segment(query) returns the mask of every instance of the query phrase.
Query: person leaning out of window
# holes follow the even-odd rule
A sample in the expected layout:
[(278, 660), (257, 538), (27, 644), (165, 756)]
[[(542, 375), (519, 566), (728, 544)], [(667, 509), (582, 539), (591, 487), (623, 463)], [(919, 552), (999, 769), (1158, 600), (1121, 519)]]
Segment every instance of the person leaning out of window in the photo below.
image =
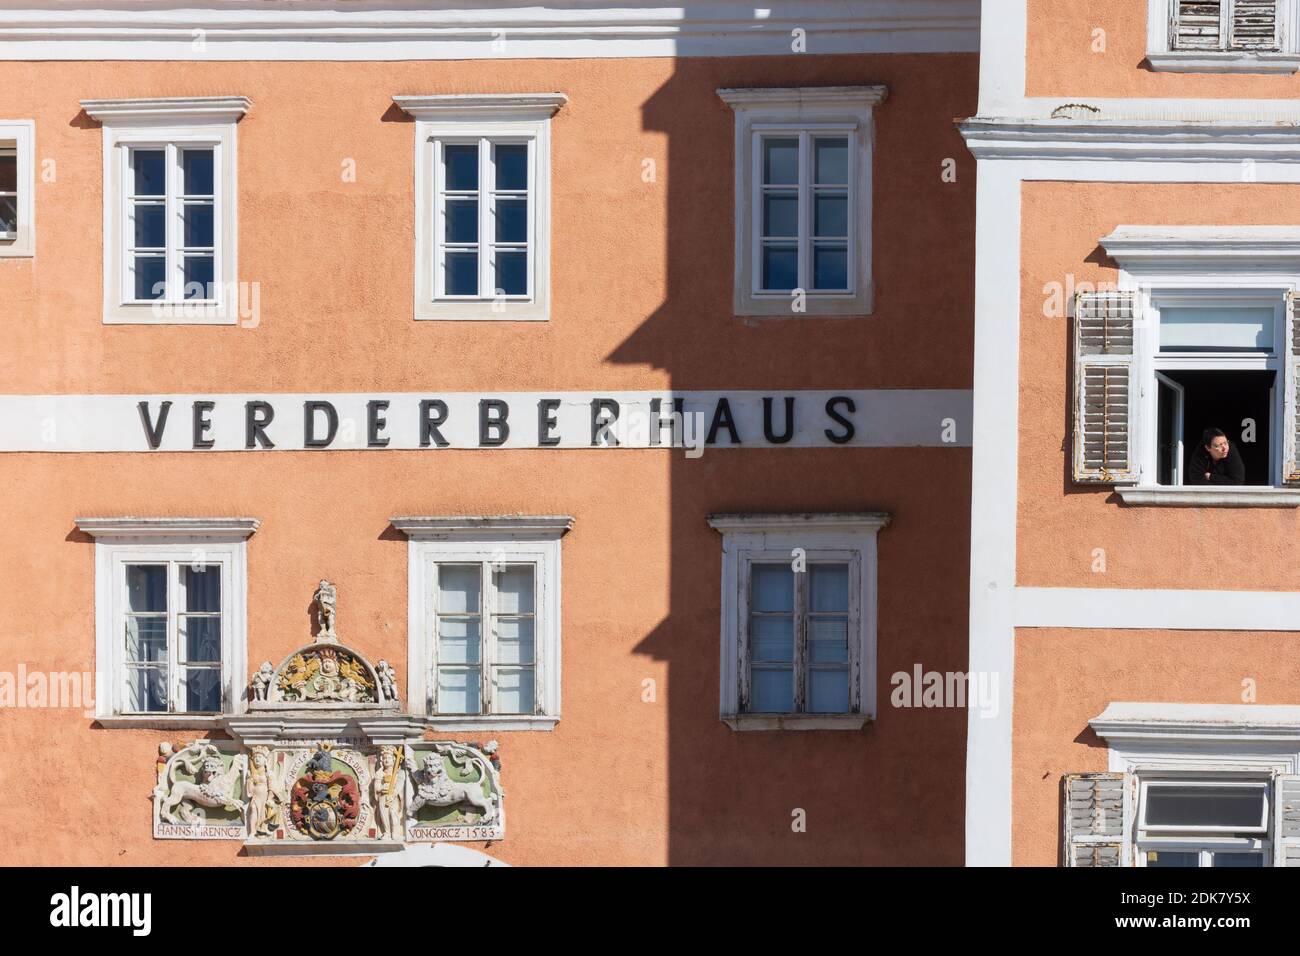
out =
[(1212, 426), (1204, 431), (1201, 442), (1191, 456), (1186, 483), (1190, 485), (1241, 485), (1245, 483), (1245, 466), (1236, 448), (1231, 444), (1223, 431)]

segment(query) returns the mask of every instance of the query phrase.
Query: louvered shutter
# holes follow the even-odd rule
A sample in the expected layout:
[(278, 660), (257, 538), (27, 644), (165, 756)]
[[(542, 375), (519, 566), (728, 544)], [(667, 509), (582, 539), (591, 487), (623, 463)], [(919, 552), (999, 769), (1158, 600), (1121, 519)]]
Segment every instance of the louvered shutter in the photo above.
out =
[(1286, 294), (1286, 311), (1283, 383), (1283, 481), (1288, 484), (1300, 484), (1300, 416), (1297, 412), (1300, 402), (1300, 333), (1296, 318), (1296, 292)]
[(1066, 867), (1118, 867), (1124, 865), (1125, 802), (1124, 798), (1129, 777), (1122, 773), (1084, 773), (1066, 775), (1063, 779), (1063, 862)]
[(1229, 48), (1236, 50), (1275, 51), (1280, 48), (1278, 33), (1277, 0), (1233, 0), (1229, 42)]
[(1171, 31), (1171, 50), (1223, 50), (1222, 33), (1222, 10), (1228, 0), (1174, 0), (1175, 8)]
[(1300, 867), (1300, 776), (1276, 776), (1274, 793), (1275, 809), (1274, 866)]
[(1132, 425), (1135, 320), (1138, 306), (1136, 292), (1082, 293), (1076, 296), (1074, 330), (1073, 470), (1074, 481), (1084, 483), (1116, 483), (1137, 481), (1137, 469), (1133, 454)]

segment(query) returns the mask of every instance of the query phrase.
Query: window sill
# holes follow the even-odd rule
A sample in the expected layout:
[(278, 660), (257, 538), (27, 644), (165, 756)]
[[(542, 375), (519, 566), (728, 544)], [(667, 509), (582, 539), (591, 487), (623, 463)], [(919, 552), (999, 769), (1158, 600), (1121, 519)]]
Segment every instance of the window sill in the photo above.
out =
[(870, 716), (860, 714), (740, 714), (722, 716), (720, 720), (734, 731), (774, 731), (781, 730), (804, 731), (828, 730), (841, 731), (853, 731), (860, 730), (872, 721)]
[(1125, 505), (1167, 507), (1223, 507), (1292, 508), (1300, 507), (1300, 489), (1242, 486), (1225, 487), (1203, 486), (1180, 487), (1172, 486), (1116, 487), (1116, 492)]
[(484, 731), (552, 731), (559, 721), (558, 716), (531, 716), (499, 715), (493, 716), (468, 715), (464, 716), (426, 716), (418, 719), (430, 730), (457, 732)]
[(805, 293), (800, 311), (793, 308), (794, 300), (790, 294), (738, 294), (734, 301), (734, 314), (739, 317), (783, 318), (790, 319), (823, 318), (853, 318), (871, 316), (874, 306), (873, 291), (870, 287), (861, 293), (826, 294), (822, 295)]
[(549, 322), (549, 306), (543, 301), (510, 301), (498, 303), (487, 301), (436, 300), (431, 302), (417, 302), (414, 318), (418, 321), (476, 321), (499, 322)]
[(160, 730), (199, 729), (206, 730), (223, 729), (225, 715), (98, 715), (93, 718), (95, 723), (106, 729), (156, 729)]
[(1291, 74), (1300, 70), (1300, 55), (1289, 53), (1220, 53), (1187, 51), (1183, 52), (1148, 53), (1147, 62), (1154, 71), (1190, 73), (1246, 73)]

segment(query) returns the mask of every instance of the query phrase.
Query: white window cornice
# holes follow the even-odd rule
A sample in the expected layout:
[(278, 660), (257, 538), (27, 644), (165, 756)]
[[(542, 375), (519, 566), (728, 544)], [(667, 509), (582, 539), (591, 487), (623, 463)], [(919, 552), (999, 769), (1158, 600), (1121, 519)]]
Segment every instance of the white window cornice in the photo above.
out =
[(757, 108), (782, 110), (829, 107), (862, 109), (869, 108), (884, 102), (888, 94), (888, 88), (883, 85), (860, 86), (795, 87), (779, 88), (722, 88), (717, 90), (717, 95), (732, 108), (737, 110)]
[(536, 516), (510, 515), (506, 516), (403, 516), (390, 518), (394, 528), (406, 534), (412, 539), (431, 538), (455, 540), (473, 540), (486, 534), (522, 538), (559, 539), (573, 527), (573, 516)]
[(838, 513), (731, 514), (710, 514), (707, 519), (709, 526), (724, 534), (774, 533), (873, 533), (888, 525), (892, 515), (885, 512), (846, 512)]
[(1107, 254), (1130, 273), (1144, 264), (1190, 262), (1227, 265), (1238, 260), (1255, 272), (1262, 263), (1290, 263), (1292, 267), (1300, 268), (1300, 225), (1294, 226), (1121, 226), (1099, 240)]
[(210, 97), (188, 97), (82, 100), (80, 106), (91, 118), (106, 124), (123, 125), (159, 124), (172, 125), (189, 125), (206, 123), (227, 124), (237, 122), (252, 106), (251, 100), (243, 96), (214, 96)]
[(1223, 769), (1240, 770), (1256, 767), (1294, 773), (1300, 770), (1300, 706), (1248, 704), (1195, 704), (1152, 702), (1110, 702), (1103, 712), (1090, 720), (1088, 725), (1110, 748), (1110, 769), (1125, 772), (1156, 767), (1171, 769), (1218, 766)]
[(563, 92), (546, 93), (460, 94), (395, 95), (392, 100), (398, 107), (418, 120), (435, 121), (458, 121), (473, 122), (499, 120), (535, 121), (548, 119), (567, 103), (568, 98)]
[(211, 537), (246, 539), (260, 527), (260, 519), (245, 517), (81, 517), (75, 519), (75, 525), (81, 531), (97, 539), (128, 538)]

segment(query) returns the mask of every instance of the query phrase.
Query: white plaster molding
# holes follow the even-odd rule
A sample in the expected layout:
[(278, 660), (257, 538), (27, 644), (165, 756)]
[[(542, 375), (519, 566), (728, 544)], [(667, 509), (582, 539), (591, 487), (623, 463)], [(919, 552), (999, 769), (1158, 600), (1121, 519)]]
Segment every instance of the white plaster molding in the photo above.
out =
[(118, 125), (160, 123), (171, 125), (190, 125), (200, 123), (227, 124), (237, 122), (252, 106), (251, 100), (243, 96), (212, 96), (208, 97), (140, 98), (136, 99), (90, 99), (81, 101), (80, 106), (94, 120)]
[(417, 119), (428, 120), (458, 119), (467, 121), (484, 120), (488, 121), (506, 118), (526, 120), (548, 119), (567, 103), (568, 98), (564, 93), (550, 93), (458, 94), (394, 95), (393, 102), (401, 109)]
[(80, 517), (73, 520), (79, 530), (96, 538), (128, 537), (133, 538), (165, 538), (217, 537), (236, 539), (246, 539), (260, 527), (260, 519), (244, 517)]
[[(687, 5), (622, 5), (598, 2), (429, 4), (418, 0), (304, 4), (290, 0), (226, 0), (220, 4), (164, 3), (125, 9), (88, 0), (20, 0), (5, 11), (0, 30), (0, 60), (420, 60), (791, 55), (792, 30), (803, 29), (808, 53), (831, 54), (927, 52), (975, 52), (979, 47), (979, 0), (859, 0), (848, 7), (834, 0), (781, 0), (758, 7), (713, 0)], [(205, 42), (195, 44), (196, 30)]]
[(560, 538), (571, 529), (575, 518), (565, 515), (536, 516), (516, 515), (497, 516), (399, 516), (390, 519), (393, 527), (413, 538), (465, 539), (471, 540), (488, 534), (516, 537)]
[(795, 109), (818, 106), (853, 108), (870, 108), (887, 100), (888, 88), (883, 85), (864, 86), (789, 87), (757, 88), (722, 88), (717, 90), (717, 96), (734, 109)]
[(832, 715), (810, 714), (738, 714), (721, 716), (720, 720), (734, 731), (742, 732), (751, 731), (855, 731), (860, 730), (872, 722), (872, 717), (864, 714)]
[(1289, 53), (1211, 52), (1205, 51), (1151, 53), (1147, 55), (1147, 61), (1153, 70), (1160, 72), (1199, 73), (1291, 74), (1300, 69), (1300, 55)]
[[(958, 123), (969, 149), (979, 159), (1051, 160), (1096, 159), (1111, 161), (1192, 161), (1239, 162), (1245, 159), (1291, 163), (1300, 162), (1300, 123), (1267, 121), (1233, 120), (1192, 121), (1168, 119), (1068, 119), (978, 116)], [(1062, 173), (1056, 178), (1070, 178)]]
[(1300, 750), (1300, 706), (1247, 704), (1202, 704), (1135, 702), (1111, 702), (1102, 713), (1089, 721), (1089, 726), (1110, 744), (1194, 743), (1204, 741), (1222, 741), (1236, 743), (1285, 742)]
[(724, 534), (799, 533), (819, 534), (840, 532), (850, 534), (879, 531), (890, 523), (891, 515), (886, 512), (844, 512), (838, 513), (732, 514), (714, 514), (707, 517), (708, 526)]
[(1128, 271), (1147, 263), (1196, 262), (1201, 268), (1212, 267), (1219, 261), (1227, 263), (1239, 261), (1257, 271), (1261, 263), (1281, 263), (1300, 268), (1300, 225), (1294, 226), (1121, 226), (1099, 240), (1106, 252)]
[(1127, 506), (1181, 507), (1283, 508), (1300, 508), (1300, 489), (1284, 489), (1267, 487), (1237, 486), (1226, 488), (1222, 486), (1120, 486), (1113, 490)]
[(126, 715), (96, 714), (93, 719), (96, 724), (106, 729), (152, 729), (169, 731), (186, 730), (195, 730), (210, 731), (223, 728), (224, 717), (217, 715), (156, 714)]
[(1300, 592), (1191, 589), (1021, 587), (1015, 588), (1014, 627), (1039, 628), (1124, 630), (1129, 629), (1300, 632)]
[(454, 844), (437, 843), (433, 844), (409, 844), (395, 853), (389, 853), (361, 865), (365, 867), (509, 867), (510, 865), (483, 852)]

